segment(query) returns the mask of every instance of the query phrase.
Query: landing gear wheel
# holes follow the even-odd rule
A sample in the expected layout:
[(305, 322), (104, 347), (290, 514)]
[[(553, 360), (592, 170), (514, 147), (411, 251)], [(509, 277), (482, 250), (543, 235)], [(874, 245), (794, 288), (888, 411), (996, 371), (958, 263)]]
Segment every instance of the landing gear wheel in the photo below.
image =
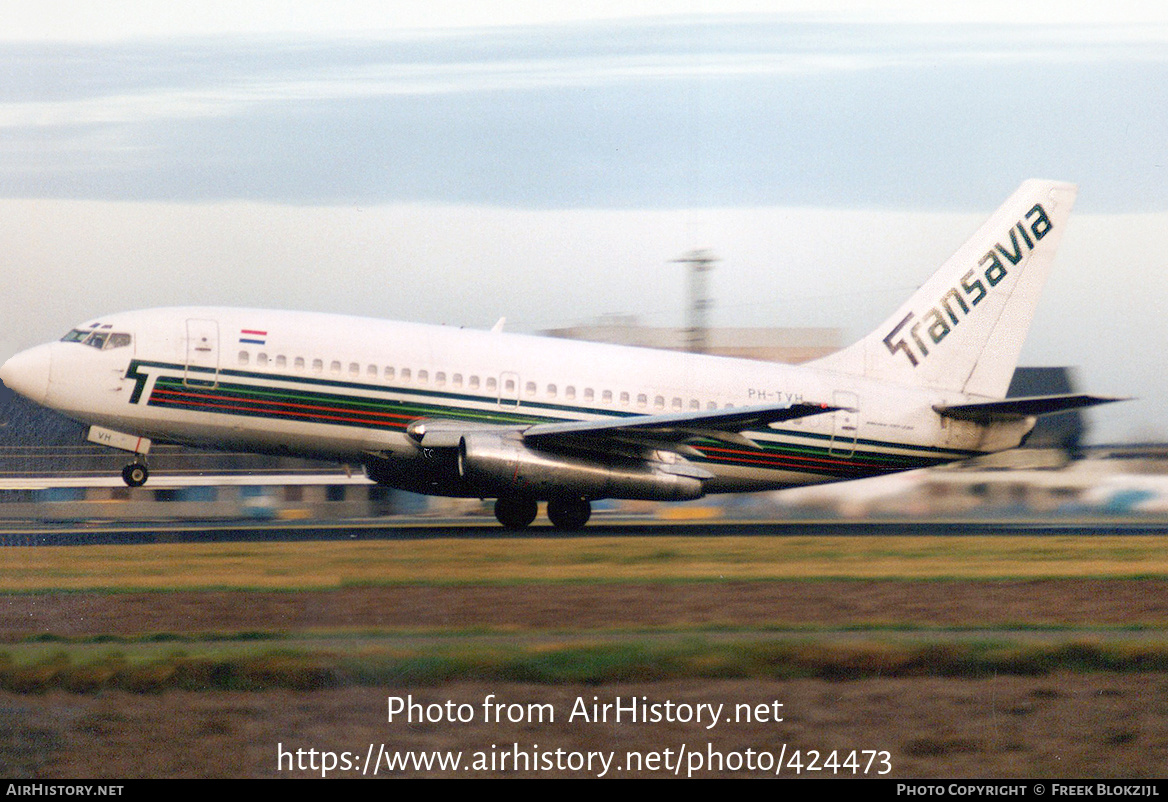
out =
[(588, 522), (591, 512), (590, 502), (585, 499), (573, 499), (558, 499), (549, 501), (547, 507), (548, 518), (557, 529), (568, 531), (572, 531), (580, 529)]
[(139, 487), (145, 484), (149, 476), (149, 472), (146, 464), (141, 462), (134, 462), (125, 466), (122, 471), (122, 477), (126, 485), (130, 487)]
[(521, 530), (527, 528), (534, 520), (537, 514), (537, 503), (534, 499), (518, 498), (498, 498), (495, 504), (495, 515), (498, 521), (506, 528), (512, 530)]

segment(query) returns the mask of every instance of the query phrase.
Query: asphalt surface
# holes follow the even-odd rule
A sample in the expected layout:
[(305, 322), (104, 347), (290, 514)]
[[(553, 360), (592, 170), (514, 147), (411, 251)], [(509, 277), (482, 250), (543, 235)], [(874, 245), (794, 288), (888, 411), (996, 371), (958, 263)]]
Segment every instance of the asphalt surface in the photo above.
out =
[(1168, 534), (1168, 521), (1126, 518), (1061, 518), (990, 520), (767, 520), (678, 522), (641, 519), (596, 519), (578, 532), (561, 532), (542, 520), (523, 531), (507, 531), (490, 518), (435, 519), (402, 517), (329, 521), (213, 521), (121, 522), (101, 521), (49, 522), (21, 521), (0, 523), (0, 546), (41, 546), (194, 542), (264, 542), (351, 540), (409, 540), (451, 538), (566, 538), (626, 536), (643, 537), (687, 536), (716, 537), (948, 536), (1069, 536), (1102, 535), (1153, 536)]

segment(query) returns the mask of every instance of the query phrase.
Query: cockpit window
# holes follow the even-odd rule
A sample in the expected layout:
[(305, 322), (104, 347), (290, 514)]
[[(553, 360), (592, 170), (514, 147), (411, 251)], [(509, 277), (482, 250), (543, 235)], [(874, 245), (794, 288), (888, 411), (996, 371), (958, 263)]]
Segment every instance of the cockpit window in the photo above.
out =
[(63, 342), (79, 342), (99, 350), (108, 350), (132, 345), (132, 336), (128, 333), (74, 329), (61, 338)]

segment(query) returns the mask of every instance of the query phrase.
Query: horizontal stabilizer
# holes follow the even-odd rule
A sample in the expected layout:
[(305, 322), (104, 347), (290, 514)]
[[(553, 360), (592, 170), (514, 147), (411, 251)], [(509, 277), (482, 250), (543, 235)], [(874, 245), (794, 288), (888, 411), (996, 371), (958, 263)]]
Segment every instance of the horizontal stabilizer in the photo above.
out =
[(1054, 395), (1010, 398), (998, 401), (933, 407), (938, 414), (950, 418), (984, 423), (1052, 414), (1119, 401), (1127, 399), (1077, 394)]

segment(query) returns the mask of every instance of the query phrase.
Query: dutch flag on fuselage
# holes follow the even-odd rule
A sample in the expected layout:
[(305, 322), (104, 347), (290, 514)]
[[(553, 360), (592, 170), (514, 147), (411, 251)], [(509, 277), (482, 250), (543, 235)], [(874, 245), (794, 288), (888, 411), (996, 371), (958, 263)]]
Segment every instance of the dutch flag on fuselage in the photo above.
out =
[(248, 329), (242, 329), (240, 335), (239, 342), (246, 344), (264, 345), (266, 342), (267, 331), (254, 330)]

